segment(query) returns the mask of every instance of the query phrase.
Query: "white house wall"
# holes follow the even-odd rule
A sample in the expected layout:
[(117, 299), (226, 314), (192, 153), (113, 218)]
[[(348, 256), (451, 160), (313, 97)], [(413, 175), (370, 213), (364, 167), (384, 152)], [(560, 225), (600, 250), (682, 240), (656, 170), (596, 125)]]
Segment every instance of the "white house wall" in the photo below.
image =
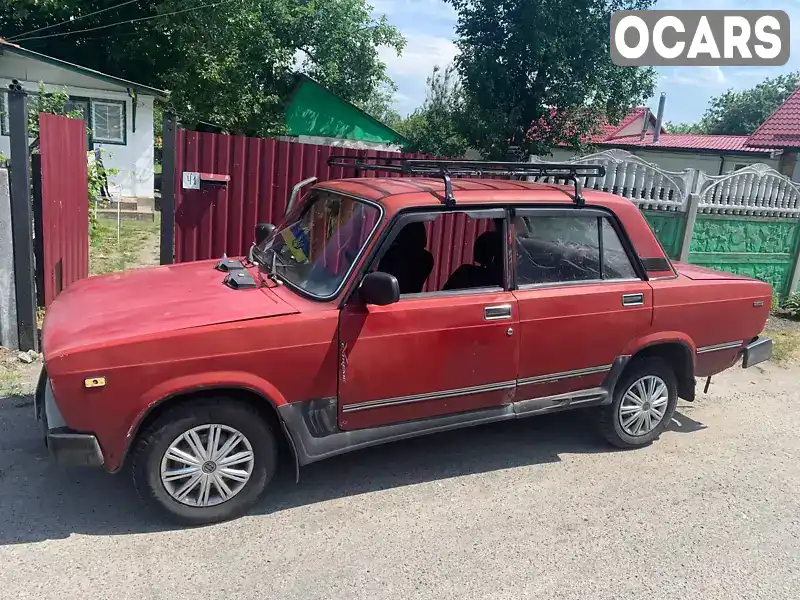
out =
[[(640, 135), (644, 121), (644, 114), (641, 115), (619, 131), (615, 133), (615, 137), (618, 137), (634, 135)], [(648, 118), (647, 129), (647, 133), (653, 133), (655, 129), (653, 125)]]
[[(125, 88), (78, 73), (5, 51), (0, 57), (0, 90), (7, 89), (12, 79), (18, 80), (28, 92), (37, 92), (40, 81), (45, 82), (45, 88), (49, 93), (65, 89), (70, 96), (102, 100), (109, 99), (125, 102), (126, 124), (126, 144), (93, 143), (94, 149), (101, 148), (105, 167), (118, 169), (119, 173), (110, 178), (110, 192), (115, 196), (139, 198), (152, 198), (154, 194), (154, 164), (153, 97), (137, 95), (136, 132), (133, 131), (133, 120), (132, 99)], [(0, 153), (9, 155), (9, 137), (0, 133)]]

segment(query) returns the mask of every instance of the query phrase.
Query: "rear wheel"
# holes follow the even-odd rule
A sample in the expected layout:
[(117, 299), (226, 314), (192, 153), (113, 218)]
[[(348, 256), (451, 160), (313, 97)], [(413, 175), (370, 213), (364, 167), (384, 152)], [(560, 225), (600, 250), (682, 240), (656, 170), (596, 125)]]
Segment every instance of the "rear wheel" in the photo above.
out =
[(621, 448), (634, 448), (647, 445), (659, 437), (671, 420), (677, 404), (677, 382), (673, 369), (660, 358), (649, 358), (632, 363), (615, 386), (613, 402), (609, 405), (601, 408), (601, 430), (605, 438), (612, 444)]
[(225, 399), (212, 399), (182, 404), (163, 414), (138, 439), (132, 461), (134, 482), (140, 495), (146, 503), (160, 510), (172, 519), (183, 523), (196, 525), (226, 520), (244, 513), (257, 499), (274, 474), (275, 467), (276, 443), (274, 434), (258, 413), (246, 405)]

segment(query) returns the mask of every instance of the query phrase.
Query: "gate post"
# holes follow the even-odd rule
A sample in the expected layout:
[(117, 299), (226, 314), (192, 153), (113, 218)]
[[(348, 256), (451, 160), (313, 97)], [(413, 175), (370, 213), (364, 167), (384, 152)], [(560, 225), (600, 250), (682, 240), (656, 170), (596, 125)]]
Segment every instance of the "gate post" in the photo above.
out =
[(8, 107), (10, 150), (10, 181), (12, 236), (14, 247), (14, 269), (19, 346), (22, 351), (38, 350), (38, 334), (36, 320), (35, 274), (33, 252), (32, 213), (30, 187), (30, 157), (29, 153), (27, 95), (20, 84), (15, 81), (9, 85), (8, 98)]
[[(800, 242), (795, 244), (793, 260), (794, 260), (788, 291), (786, 293), (787, 296), (795, 293), (796, 290), (800, 281)], [(794, 226), (796, 227), (800, 227), (800, 222)]]
[(678, 260), (682, 262), (687, 262), (689, 257), (689, 253), (693, 235), (693, 230), (695, 225), (700, 198), (699, 194), (693, 192), (688, 195), (687, 207), (684, 222), (684, 229), (678, 255)]
[[(2, 260), (0, 264), (0, 345), (15, 350), (19, 348), (16, 303), (14, 269), (13, 260)], [(11, 223), (11, 207), (9, 185), (9, 172), (4, 163), (0, 163), (0, 256), (13, 257), (14, 252), (13, 235)]]
[(165, 111), (163, 117), (162, 144), (161, 214), (160, 245), (160, 264), (165, 265), (174, 263), (175, 200), (175, 156), (177, 144), (177, 118), (174, 112)]

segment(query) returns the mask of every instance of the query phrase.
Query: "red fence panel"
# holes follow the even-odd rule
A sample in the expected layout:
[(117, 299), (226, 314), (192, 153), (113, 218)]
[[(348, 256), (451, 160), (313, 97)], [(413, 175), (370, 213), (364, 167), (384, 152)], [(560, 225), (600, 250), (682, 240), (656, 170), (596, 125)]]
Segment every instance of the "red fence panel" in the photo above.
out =
[(81, 120), (41, 113), (39, 117), (39, 144), (41, 159), (41, 221), (44, 298), (45, 308), (64, 289), (77, 280), (88, 276), (89, 256), (89, 233), (87, 151), (86, 123)]
[[(282, 219), (292, 187), (306, 178), (315, 177), (320, 181), (342, 178), (400, 176), (337, 166), (332, 168), (326, 163), (331, 155), (422, 158), (426, 155), (357, 150), (292, 142), (182, 130), (178, 130), (175, 161), (175, 261), (180, 262), (217, 258), (224, 253), (230, 256), (244, 255), (252, 242), (255, 224), (259, 222), (277, 223)], [(438, 289), (457, 266), (472, 259), (472, 248), (475, 239), (487, 226), (477, 226), (463, 215), (446, 215), (428, 227), (428, 247), (434, 256), (434, 268), (425, 289)], [(183, 190), (182, 177), (184, 172), (230, 176), (226, 186), (206, 181), (199, 190)]]

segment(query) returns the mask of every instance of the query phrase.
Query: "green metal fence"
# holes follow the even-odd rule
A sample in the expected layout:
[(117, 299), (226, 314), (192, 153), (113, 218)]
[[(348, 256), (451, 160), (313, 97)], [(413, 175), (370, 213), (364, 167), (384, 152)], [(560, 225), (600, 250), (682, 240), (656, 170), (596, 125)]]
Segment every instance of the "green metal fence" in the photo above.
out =
[(800, 224), (797, 219), (787, 219), (749, 216), (711, 214), (698, 216), (694, 225), (688, 262), (720, 270), (754, 277), (772, 284), (774, 293), (783, 296), (791, 292), (792, 276), (797, 262)]

